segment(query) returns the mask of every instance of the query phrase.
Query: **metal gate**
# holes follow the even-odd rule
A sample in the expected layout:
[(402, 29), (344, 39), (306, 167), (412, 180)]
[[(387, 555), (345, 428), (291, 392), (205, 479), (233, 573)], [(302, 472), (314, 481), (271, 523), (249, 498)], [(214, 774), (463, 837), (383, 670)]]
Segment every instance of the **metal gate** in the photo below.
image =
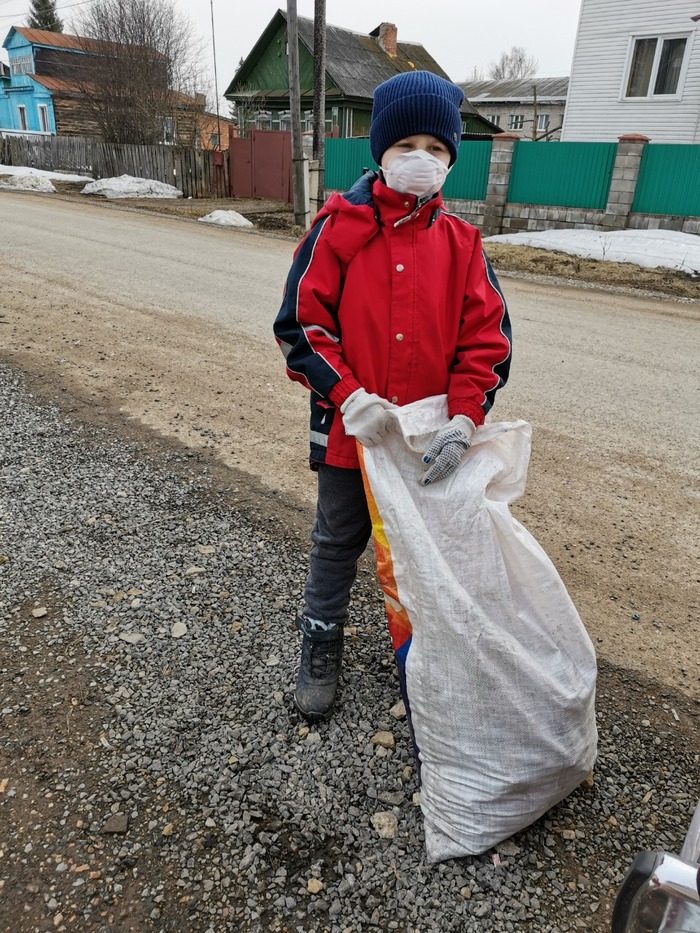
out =
[(283, 131), (251, 130), (248, 138), (229, 137), (230, 180), (230, 197), (241, 198), (267, 198), (292, 203), (291, 156), (291, 133)]

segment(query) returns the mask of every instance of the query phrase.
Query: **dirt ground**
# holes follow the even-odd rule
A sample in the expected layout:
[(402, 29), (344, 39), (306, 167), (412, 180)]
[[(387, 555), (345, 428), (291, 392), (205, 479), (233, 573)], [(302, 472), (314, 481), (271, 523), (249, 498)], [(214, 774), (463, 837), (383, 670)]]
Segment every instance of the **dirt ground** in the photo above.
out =
[[(305, 397), (288, 387), (275, 350), (274, 366), (240, 336), (235, 344), (222, 326), (130, 305), (125, 296), (85, 294), (76, 302), (76, 287), (69, 279), (53, 281), (50, 300), (37, 300), (43, 282), (40, 272), (16, 271), (0, 292), (0, 360), (23, 372), (37, 401), (57, 402), (75, 420), (105, 427), (157, 454), (176, 449), (183, 453), (184, 470), (209, 471), (218, 489), (227, 490), (232, 502), (284, 517), (288, 529), (306, 547), (314, 484), (306, 465)], [(700, 695), (700, 663), (688, 648), (697, 629), (697, 565), (687, 542), (693, 540), (692, 516), (684, 511), (687, 501), (651, 453), (649, 462), (620, 457), (607, 489), (598, 489), (606, 451), (591, 450), (584, 441), (543, 428), (538, 431), (527, 495), (513, 510), (551, 555), (590, 631), (603, 663), (598, 688), (611, 704), (632, 717), (646, 715), (662, 730), (673, 730), (673, 741), (692, 747), (697, 733), (697, 699)], [(697, 324), (699, 307), (686, 301), (700, 298), (700, 285), (673, 273), (578, 260), (566, 255), (495, 245), (488, 250), (497, 269), (569, 285), (572, 276), (591, 283), (594, 302), (600, 287), (629, 290), (631, 286), (682, 300), (665, 302), (662, 313)], [(81, 664), (73, 680), (61, 686), (72, 712), (69, 724), (43, 706), (27, 717), (0, 765), (9, 768), (20, 747), (28, 746), (38, 768), (48, 772), (76, 759), (76, 744), (95, 731), (105, 715), (88, 689), (92, 676)], [(293, 217), (288, 205), (242, 201), (100, 202), (104, 210), (149, 211), (192, 219), (219, 208), (238, 210), (267, 232), (294, 239)], [(85, 873), (95, 886), (109, 869), (109, 846), (99, 847), (88, 872), (82, 850), (70, 854), (74, 864), (66, 880)], [(68, 803), (67, 791), (26, 816), (50, 831)], [(110, 916), (105, 903), (103, 926), (127, 931), (147, 929), (146, 918)], [(283, 456), (275, 461), (268, 438), (281, 436), (282, 424), (288, 431)], [(637, 501), (645, 501), (656, 524), (652, 530), (634, 509)], [(144, 879), (159, 871), (156, 861), (138, 866)], [(41, 597), (54, 618), (53, 596)], [(49, 198), (76, 199), (76, 194), (64, 191)], [(19, 682), (11, 688), (19, 695), (30, 687)], [(274, 392), (277, 402), (274, 413), (267, 402)], [(92, 751), (81, 763), (90, 772)], [(138, 884), (126, 874), (125, 886)], [(635, 502), (626, 500), (633, 485)]]
[[(86, 282), (77, 287), (70, 275), (52, 276), (49, 300), (36, 300), (42, 289), (41, 273), (18, 266), (2, 292), (9, 314), (0, 330), (5, 350), (0, 358), (26, 372), (38, 397), (65, 400), (69, 408), (80, 405), (80, 418), (112, 424), (136, 424), (208, 457), (213, 467), (222, 465), (224, 481), (250, 502), (295, 503), (308, 515), (314, 499), (314, 482), (306, 463), (306, 396), (290, 390), (273, 344), (265, 350), (240, 327), (234, 342), (228, 328), (185, 315), (165, 314), (124, 293), (113, 296)], [(627, 453), (610, 455), (605, 446), (557, 429), (556, 417), (549, 425), (539, 420), (526, 497), (513, 510), (545, 548), (562, 575), (602, 657), (619, 666), (642, 672), (691, 696), (700, 696), (700, 662), (687, 655), (687, 645), (697, 631), (696, 555), (687, 485), (651, 448), (643, 457)], [(619, 311), (634, 306), (652, 316), (687, 321), (691, 329), (698, 318), (698, 305), (687, 299), (649, 303), (627, 293)], [(239, 237), (269, 265), (280, 251), (270, 236)], [(504, 420), (520, 417), (522, 409), (505, 394), (498, 411)], [(235, 235), (216, 228), (206, 228), (207, 243), (230, 241)], [(243, 304), (250, 315), (267, 314), (274, 301), (258, 294), (262, 306)], [(584, 307), (600, 305), (600, 292), (594, 287), (579, 293)], [(99, 210), (138, 211), (134, 206), (101, 201)], [(521, 287), (536, 302), (544, 287), (534, 283)], [(541, 276), (549, 282), (547, 293), (570, 281)], [(270, 436), (287, 438), (283, 446), (269, 444)], [(72, 195), (25, 195), (52, 200)], [(252, 251), (238, 261), (253, 262)], [(176, 209), (188, 207), (177, 202), (165, 206)], [(684, 451), (673, 449), (675, 463)], [(245, 204), (227, 202), (243, 212)], [(540, 365), (532, 358), (526, 369)]]

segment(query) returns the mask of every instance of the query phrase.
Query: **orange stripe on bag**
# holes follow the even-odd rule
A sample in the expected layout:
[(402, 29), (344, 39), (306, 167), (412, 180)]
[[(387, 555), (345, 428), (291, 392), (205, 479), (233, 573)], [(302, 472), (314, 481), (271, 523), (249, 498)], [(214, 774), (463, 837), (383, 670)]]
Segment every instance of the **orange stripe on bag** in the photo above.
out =
[(412, 627), (407, 612), (398, 599), (398, 589), (394, 575), (393, 564), (390, 547), (384, 529), (383, 521), (378, 509), (367, 478), (364, 465), (364, 450), (358, 442), (357, 449), (372, 526), (377, 564), (377, 573), (385, 598), (385, 608), (389, 631), (392, 641), (393, 650), (398, 651), (412, 636)]

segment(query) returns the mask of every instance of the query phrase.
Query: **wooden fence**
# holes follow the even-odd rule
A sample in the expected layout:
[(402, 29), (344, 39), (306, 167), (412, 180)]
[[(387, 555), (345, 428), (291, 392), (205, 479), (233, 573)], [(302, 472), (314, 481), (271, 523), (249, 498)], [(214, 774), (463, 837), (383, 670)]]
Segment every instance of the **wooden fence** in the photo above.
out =
[(177, 148), (168, 146), (148, 146), (105, 143), (98, 139), (83, 137), (40, 137), (0, 136), (0, 164), (27, 166), (43, 170), (89, 175), (95, 179), (114, 177), (123, 174), (165, 182), (183, 190), (183, 197), (202, 198), (225, 198), (230, 196), (228, 161), (223, 152)]

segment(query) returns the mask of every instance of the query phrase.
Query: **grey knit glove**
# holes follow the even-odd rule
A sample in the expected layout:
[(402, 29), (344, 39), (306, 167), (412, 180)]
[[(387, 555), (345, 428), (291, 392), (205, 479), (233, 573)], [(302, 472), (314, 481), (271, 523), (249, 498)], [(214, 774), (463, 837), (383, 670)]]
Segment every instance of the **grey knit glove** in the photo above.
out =
[(450, 421), (436, 436), (434, 440), (423, 457), (423, 461), (430, 465), (420, 480), (420, 484), (425, 486), (444, 479), (453, 473), (459, 465), (470, 444), (472, 435), (476, 429), (473, 421), (464, 415), (456, 415)]
[(364, 447), (374, 447), (382, 441), (391, 428), (391, 419), (389, 415), (389, 411), (398, 407), (375, 394), (366, 392), (362, 387), (352, 393), (340, 407), (345, 433), (356, 438)]

